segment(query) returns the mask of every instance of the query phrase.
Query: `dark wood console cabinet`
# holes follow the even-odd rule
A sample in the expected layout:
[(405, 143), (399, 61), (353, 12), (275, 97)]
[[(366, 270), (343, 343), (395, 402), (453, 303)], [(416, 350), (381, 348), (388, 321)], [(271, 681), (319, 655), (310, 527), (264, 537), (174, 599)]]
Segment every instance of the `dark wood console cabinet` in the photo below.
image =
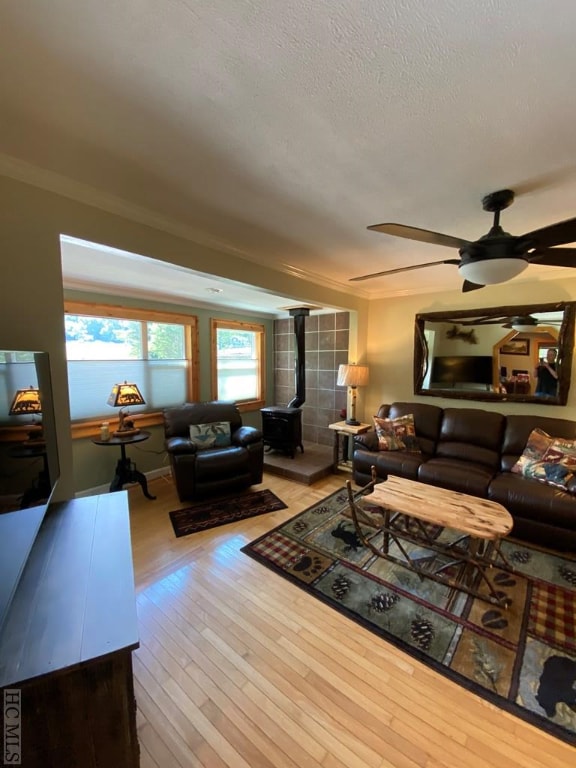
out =
[(137, 768), (139, 761), (131, 652), (138, 647), (138, 637), (127, 496), (125, 491), (55, 504), (49, 510), (37, 536), (0, 634), (0, 688), (19, 692), (21, 765), (30, 768)]

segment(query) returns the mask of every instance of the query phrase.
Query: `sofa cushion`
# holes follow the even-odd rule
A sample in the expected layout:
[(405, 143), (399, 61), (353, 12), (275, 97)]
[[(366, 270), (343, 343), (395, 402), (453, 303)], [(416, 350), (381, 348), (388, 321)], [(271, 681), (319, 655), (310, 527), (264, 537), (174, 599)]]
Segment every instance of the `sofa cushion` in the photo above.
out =
[(476, 464), (469, 461), (450, 458), (432, 458), (420, 465), (417, 477), (419, 481), (451, 490), (487, 498), (488, 488), (495, 472), (482, 464)]
[(378, 477), (385, 477), (389, 474), (415, 480), (417, 479), (418, 469), (424, 458), (422, 454), (410, 453), (403, 451), (381, 451), (375, 452), (361, 448), (357, 446), (354, 453), (354, 472), (362, 474), (369, 478), (371, 473), (371, 466), (375, 466)]
[(212, 480), (240, 476), (249, 474), (249, 454), (245, 449), (238, 447), (229, 447), (221, 449), (215, 448), (210, 451), (203, 451), (197, 454), (195, 469), (197, 482), (202, 483)]
[(231, 441), (230, 422), (211, 422), (204, 424), (190, 424), (189, 427), (190, 440), (197, 446), (197, 450), (205, 450), (210, 448), (231, 446)]
[(376, 432), (378, 436), (379, 450), (388, 451), (406, 451), (410, 453), (421, 453), (416, 436), (413, 413), (392, 419), (386, 418), (373, 417)]
[[(557, 527), (558, 531), (555, 545), (563, 549), (562, 531), (573, 531), (576, 527), (576, 503), (573, 495), (562, 490), (519, 475), (508, 472), (496, 474), (490, 485), (488, 491), (488, 498), (501, 504), (514, 516)], [(513, 530), (512, 535), (518, 532)]]
[(440, 436), (435, 453), (435, 457), (450, 459), (463, 459), (473, 464), (482, 465), (494, 472), (498, 468), (500, 461), (500, 445), (504, 431), (505, 417), (501, 414), (478, 409), (470, 409), (446, 408), (444, 412), (440, 432)]

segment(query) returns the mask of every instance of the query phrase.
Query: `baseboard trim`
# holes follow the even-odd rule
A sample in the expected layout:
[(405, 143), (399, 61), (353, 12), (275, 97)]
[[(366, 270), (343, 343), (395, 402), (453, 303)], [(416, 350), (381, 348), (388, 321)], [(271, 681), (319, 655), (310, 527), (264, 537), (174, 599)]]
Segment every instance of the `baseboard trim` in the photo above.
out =
[[(110, 483), (82, 490), (75, 493), (75, 498), (81, 498), (101, 494), (109, 493)], [(171, 469), (168, 467), (157, 468), (148, 472), (144, 473), (147, 480), (148, 481), (155, 479), (159, 477), (171, 476)], [(134, 484), (130, 484), (124, 487), (130, 487)]]

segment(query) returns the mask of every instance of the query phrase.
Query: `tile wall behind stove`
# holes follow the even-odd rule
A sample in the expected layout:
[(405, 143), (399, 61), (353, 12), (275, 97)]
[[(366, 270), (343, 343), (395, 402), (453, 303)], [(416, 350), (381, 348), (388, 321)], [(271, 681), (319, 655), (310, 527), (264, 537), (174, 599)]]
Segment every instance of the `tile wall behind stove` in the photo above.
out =
[[(302, 409), (303, 413), (302, 424), (304, 441), (328, 445), (333, 445), (333, 434), (328, 428), (328, 424), (341, 420), (340, 411), (346, 408), (347, 388), (336, 386), (338, 366), (348, 362), (349, 334), (349, 312), (339, 312), (330, 314), (312, 314), (305, 319), (306, 371), (306, 399)], [(292, 317), (274, 321), (275, 378), (274, 405), (285, 407), (295, 394), (294, 355), (295, 348), (294, 323)]]

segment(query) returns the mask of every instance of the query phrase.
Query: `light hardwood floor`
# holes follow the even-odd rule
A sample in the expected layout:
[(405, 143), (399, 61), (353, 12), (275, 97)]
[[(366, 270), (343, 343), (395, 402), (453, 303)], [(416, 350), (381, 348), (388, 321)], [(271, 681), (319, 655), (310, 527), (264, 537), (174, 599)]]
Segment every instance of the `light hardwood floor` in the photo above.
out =
[(287, 509), (176, 540), (167, 513), (182, 506), (169, 480), (158, 478), (149, 485), (157, 501), (145, 500), (138, 485), (129, 490), (141, 647), (133, 654), (142, 768), (315, 768), (561, 768), (576, 766), (576, 750), (475, 696), (392, 647), (240, 552), (240, 547), (343, 485), (345, 475), (328, 477), (309, 487), (267, 474), (261, 487), (270, 488), (289, 505)]

